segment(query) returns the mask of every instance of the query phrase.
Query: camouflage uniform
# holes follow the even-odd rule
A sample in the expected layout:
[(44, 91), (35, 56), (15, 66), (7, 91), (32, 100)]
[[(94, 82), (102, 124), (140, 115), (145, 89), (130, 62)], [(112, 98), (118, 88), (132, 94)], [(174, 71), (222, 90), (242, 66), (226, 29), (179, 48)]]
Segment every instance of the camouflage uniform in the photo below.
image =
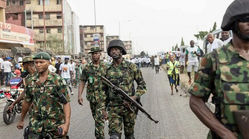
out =
[(106, 95), (104, 91), (103, 90), (103, 86), (100, 76), (105, 76), (106, 72), (107, 66), (101, 61), (98, 67), (94, 66), (92, 62), (86, 65), (82, 72), (81, 80), (85, 82), (85, 83), (88, 82), (87, 89), (86, 99), (90, 102), (90, 106), (93, 118), (94, 118), (95, 122), (95, 137), (98, 139), (103, 139), (105, 138), (104, 134), (104, 130), (105, 122), (103, 115), (103, 110), (106, 110), (105, 102), (106, 100)]
[[(240, 139), (242, 138), (241, 134), (239, 131), (234, 119), (233, 112), (239, 110), (249, 110), (249, 70), (248, 72), (249, 66), (249, 62), (240, 56), (238, 52), (236, 52), (232, 45), (228, 44), (228, 45), (224, 46), (209, 54), (204, 57), (201, 62), (199, 71), (195, 78), (195, 82), (194, 83), (189, 90), (192, 95), (203, 98), (206, 102), (211, 93), (212, 94), (219, 99), (220, 105), (221, 115), (220, 113), (221, 118), (220, 120), (223, 125), (229, 129)], [(211, 132), (209, 133), (208, 138), (212, 138)]]
[[(123, 60), (121, 64), (118, 66), (113, 65), (113, 64), (107, 69), (107, 73), (106, 78), (108, 79), (114, 84), (122, 89), (126, 92), (127, 92), (129, 96), (137, 96), (138, 98), (146, 92), (146, 85), (141, 72), (136, 65), (131, 63), (124, 60)], [(134, 137), (134, 129), (135, 121), (137, 113), (129, 110), (123, 105), (123, 99), (119, 96), (110, 88), (108, 88), (108, 103), (109, 131), (109, 135), (116, 135), (121, 136), (122, 132), (122, 122), (124, 125), (124, 129), (125, 135), (127, 139), (133, 139)], [(137, 83), (137, 89), (135, 92), (134, 83), (134, 79)]]
[(31, 133), (29, 134), (29, 138), (34, 139), (32, 138), (37, 138), (38, 135), (45, 136), (48, 134), (52, 136), (52, 138), (67, 138), (65, 137), (60, 137), (56, 136), (58, 126), (63, 124), (64, 122), (64, 118), (63, 103), (60, 102), (59, 96), (54, 92), (58, 91), (58, 93), (63, 93), (66, 97), (67, 102), (71, 101), (70, 100), (67, 89), (66, 88), (66, 84), (64, 80), (58, 75), (53, 73), (49, 73), (47, 79), (44, 83), (40, 83), (39, 80), (39, 75), (36, 73), (35, 75), (28, 78), (27, 82), (28, 86), (25, 87), (26, 93), (25, 99), (28, 103), (32, 103), (32, 109), (30, 119), (30, 129)]

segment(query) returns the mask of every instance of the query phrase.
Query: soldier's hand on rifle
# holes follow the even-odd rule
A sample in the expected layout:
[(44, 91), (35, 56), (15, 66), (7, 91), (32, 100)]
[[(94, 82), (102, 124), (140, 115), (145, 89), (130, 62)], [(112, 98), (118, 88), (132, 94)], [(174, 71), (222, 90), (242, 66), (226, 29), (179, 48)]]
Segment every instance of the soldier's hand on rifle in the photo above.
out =
[(24, 121), (19, 121), (17, 125), (18, 130), (19, 129), (23, 129), (24, 125)]
[(131, 97), (135, 102), (137, 98), (137, 96), (131, 96)]
[(78, 98), (78, 103), (81, 105), (83, 105), (83, 98), (84, 97), (80, 96)]
[(62, 128), (62, 136), (66, 135), (68, 133), (69, 125), (67, 124), (63, 124), (61, 125), (57, 128)]

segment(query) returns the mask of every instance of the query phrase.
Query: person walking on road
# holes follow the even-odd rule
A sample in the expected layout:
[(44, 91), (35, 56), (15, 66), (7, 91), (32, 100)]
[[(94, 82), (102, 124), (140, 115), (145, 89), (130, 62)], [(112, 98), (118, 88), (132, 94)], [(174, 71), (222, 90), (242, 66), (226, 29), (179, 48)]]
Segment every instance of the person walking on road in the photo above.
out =
[(6, 59), (1, 65), (1, 67), (3, 70), (5, 81), (5, 86), (8, 86), (10, 78), (11, 78), (11, 73), (13, 65), (11, 62), (11, 58), (10, 57), (6, 57)]
[(24, 125), (24, 119), (32, 103), (30, 119), (28, 129), (30, 130), (25, 130), (25, 137), (32, 139), (48, 138), (59, 139), (66, 139), (67, 133), (69, 129), (70, 121), (71, 109), (69, 101), (70, 101), (65, 80), (58, 75), (54, 73), (49, 72), (48, 67), (50, 64), (50, 54), (43, 52), (39, 52), (34, 56), (35, 65), (37, 73), (28, 79), (27, 82), (28, 86), (25, 86), (25, 98), (22, 105), (22, 111), (21, 118), (17, 126), (18, 129), (23, 129)]
[(195, 75), (198, 70), (199, 61), (198, 60), (198, 56), (201, 56), (197, 54), (200, 52), (198, 51), (200, 51), (198, 47), (194, 45), (195, 43), (192, 39), (190, 42), (190, 48), (189, 46), (186, 50), (185, 63), (187, 66), (187, 72), (189, 79), (188, 83), (189, 82), (190, 85), (192, 83), (191, 74), (193, 66), (194, 68), (194, 69)]
[(72, 96), (73, 94), (73, 93), (71, 85), (71, 79), (73, 74), (73, 70), (70, 64), (69, 63), (69, 59), (70, 58), (66, 57), (65, 58), (64, 64), (63, 62), (60, 66), (60, 71), (59, 73), (61, 76), (66, 82), (70, 90), (71, 94)]
[(86, 65), (82, 72), (80, 86), (79, 84), (78, 95), (78, 103), (83, 106), (83, 99), (82, 95), (84, 88), (87, 82), (87, 92), (86, 97), (90, 104), (90, 108), (92, 113), (93, 118), (95, 122), (95, 135), (96, 139), (103, 139), (105, 138), (104, 131), (105, 124), (105, 120), (107, 120), (106, 103), (106, 95), (104, 90), (103, 89), (103, 84), (101, 79), (100, 76), (105, 76), (106, 74), (107, 66), (104, 62), (100, 60), (101, 52), (100, 48), (98, 47), (92, 47), (90, 53), (92, 56), (92, 62)]
[(211, 34), (208, 34), (207, 39), (208, 43), (207, 48), (207, 53), (211, 53), (213, 50), (223, 46), (224, 45), (223, 41), (219, 40), (221, 39), (216, 39), (213, 34), (209, 33)]
[(159, 73), (160, 65), (160, 61), (159, 56), (155, 55), (154, 60), (155, 70), (157, 75)]
[[(107, 70), (106, 78), (112, 82), (115, 85), (119, 87), (125, 91), (133, 100), (138, 101), (141, 96), (146, 92), (146, 84), (143, 78), (141, 70), (134, 64), (124, 60), (122, 56), (126, 54), (126, 50), (125, 50), (123, 42), (120, 40), (112, 40), (109, 44), (107, 51), (108, 55), (114, 59), (111, 65)], [(120, 139), (122, 132), (122, 125), (124, 125), (124, 133), (126, 139), (135, 139), (134, 135), (134, 131), (135, 121), (137, 114), (137, 108), (134, 108), (131, 106), (134, 111), (128, 108), (129, 107), (129, 103), (123, 100), (112, 88), (108, 88), (108, 96), (107, 100), (109, 123), (109, 134), (111, 139)], [(137, 88), (135, 92), (134, 80), (137, 84)]]
[(171, 89), (171, 95), (173, 95), (173, 89), (175, 85), (175, 89), (177, 93), (178, 91), (177, 86), (179, 86), (180, 79), (180, 75), (178, 67), (179, 69), (180, 67), (179, 61), (175, 60), (175, 56), (174, 55), (170, 55), (169, 57), (170, 61), (166, 64), (168, 76), (169, 81)]
[[(249, 62), (249, 9), (248, 11), (249, 4), (249, 0), (234, 0), (227, 9), (222, 22), (221, 28), (225, 31), (232, 30), (233, 36), (231, 43), (216, 50), (202, 58), (199, 71), (189, 91), (191, 95), (190, 100), (190, 107), (197, 117), (211, 130), (208, 135), (208, 139), (216, 139), (220, 138), (225, 139), (247, 139), (249, 138), (248, 134), (249, 124), (247, 119), (249, 119), (249, 102), (248, 104), (249, 96), (248, 94), (249, 90), (249, 72), (248, 68)], [(215, 113), (212, 113), (205, 104), (212, 93), (213, 97), (213, 103), (215, 103)]]

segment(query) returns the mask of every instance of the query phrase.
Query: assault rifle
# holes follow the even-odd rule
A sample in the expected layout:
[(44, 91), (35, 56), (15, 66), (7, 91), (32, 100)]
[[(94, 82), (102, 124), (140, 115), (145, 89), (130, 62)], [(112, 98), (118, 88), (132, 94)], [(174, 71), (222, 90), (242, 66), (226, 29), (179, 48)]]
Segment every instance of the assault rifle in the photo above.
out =
[(156, 123), (160, 122), (158, 121), (153, 119), (150, 114), (148, 114), (144, 108), (136, 101), (133, 100), (129, 95), (124, 92), (126, 91), (124, 91), (120, 88), (116, 86), (110, 81), (106, 78), (102, 76), (100, 76), (102, 80), (103, 80), (106, 85), (114, 90), (126, 100), (132, 104), (130, 105), (133, 105), (137, 108), (148, 117), (148, 118)]

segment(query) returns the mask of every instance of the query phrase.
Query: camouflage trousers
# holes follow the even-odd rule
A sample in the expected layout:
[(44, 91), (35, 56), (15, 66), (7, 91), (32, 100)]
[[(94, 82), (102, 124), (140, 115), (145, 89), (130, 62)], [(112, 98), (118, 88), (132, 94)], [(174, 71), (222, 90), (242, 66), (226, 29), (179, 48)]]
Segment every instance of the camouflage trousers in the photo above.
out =
[(97, 103), (91, 103), (90, 101), (90, 106), (93, 118), (95, 122), (95, 135), (96, 139), (103, 139), (105, 138), (104, 133), (105, 120), (104, 119), (102, 110), (103, 112), (104, 108), (102, 107)]
[(126, 138), (129, 139), (129, 138), (134, 139), (134, 129), (136, 116), (137, 116), (135, 112), (132, 112), (125, 107), (123, 106), (116, 106), (112, 107), (108, 107), (108, 111), (109, 127), (109, 135), (111, 136), (113, 134), (119, 134), (121, 137), (122, 131), (122, 125), (124, 125), (124, 133)]
[(52, 134), (48, 134), (44, 136), (38, 135), (40, 134), (31, 133), (28, 135), (28, 139), (69, 139), (69, 137), (67, 136), (60, 137)]

